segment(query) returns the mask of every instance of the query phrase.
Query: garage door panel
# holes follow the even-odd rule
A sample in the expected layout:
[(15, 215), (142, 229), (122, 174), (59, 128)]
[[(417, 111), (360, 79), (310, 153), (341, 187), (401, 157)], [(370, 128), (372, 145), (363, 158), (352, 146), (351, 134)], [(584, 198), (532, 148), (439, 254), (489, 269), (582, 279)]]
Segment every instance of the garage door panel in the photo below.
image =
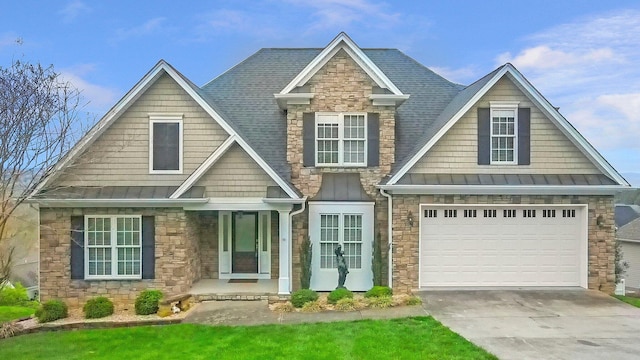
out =
[[(420, 272), (420, 286), (580, 286), (581, 258), (580, 243), (584, 227), (581, 207), (555, 207), (551, 209), (524, 206), (478, 206), (474, 208), (477, 217), (463, 217), (474, 213), (463, 206), (451, 206), (448, 213), (457, 217), (444, 217), (444, 207), (423, 208), (438, 210), (438, 218), (422, 217), (421, 223)], [(573, 217), (562, 217), (563, 210), (573, 213)]]

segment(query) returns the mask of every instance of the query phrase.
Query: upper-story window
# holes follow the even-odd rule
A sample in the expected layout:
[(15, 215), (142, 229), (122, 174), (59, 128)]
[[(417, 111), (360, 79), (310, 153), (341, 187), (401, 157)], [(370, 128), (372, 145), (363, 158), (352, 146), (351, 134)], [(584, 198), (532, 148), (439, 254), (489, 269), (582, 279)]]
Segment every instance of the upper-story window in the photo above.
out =
[(491, 148), (491, 163), (510, 164), (517, 164), (517, 136), (518, 132), (517, 128), (518, 118), (518, 103), (504, 102), (491, 102), (491, 120), (490, 124)]
[(150, 115), (150, 150), (149, 159), (150, 173), (159, 174), (181, 174), (183, 169), (183, 127), (182, 114), (178, 115)]
[(366, 114), (336, 114), (318, 113), (316, 116), (316, 165), (321, 166), (367, 166), (367, 118)]

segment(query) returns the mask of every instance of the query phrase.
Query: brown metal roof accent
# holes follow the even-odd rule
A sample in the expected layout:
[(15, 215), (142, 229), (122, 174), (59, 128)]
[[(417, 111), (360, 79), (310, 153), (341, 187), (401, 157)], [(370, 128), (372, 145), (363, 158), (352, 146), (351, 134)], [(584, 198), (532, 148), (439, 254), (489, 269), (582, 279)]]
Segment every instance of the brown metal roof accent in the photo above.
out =
[(497, 185), (508, 186), (531, 185), (579, 186), (616, 185), (616, 183), (607, 176), (600, 174), (492, 174), (407, 174), (398, 181), (397, 185)]
[(359, 173), (324, 173), (322, 176), (322, 183), (320, 189), (316, 195), (308, 201), (374, 201), (364, 190), (361, 183)]
[[(63, 187), (39, 193), (36, 198), (45, 199), (168, 199), (175, 191), (179, 187), (175, 186), (104, 186), (102, 187)], [(203, 198), (205, 188), (200, 186), (194, 186), (182, 195), (180, 198), (184, 199), (193, 198)]]

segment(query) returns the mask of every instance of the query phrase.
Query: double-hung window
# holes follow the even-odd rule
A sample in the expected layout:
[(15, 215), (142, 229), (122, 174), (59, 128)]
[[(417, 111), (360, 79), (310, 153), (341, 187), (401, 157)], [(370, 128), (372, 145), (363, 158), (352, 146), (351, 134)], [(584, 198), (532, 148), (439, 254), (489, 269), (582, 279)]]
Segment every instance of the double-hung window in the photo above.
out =
[(181, 174), (183, 169), (183, 123), (181, 114), (175, 115), (150, 115), (150, 140), (149, 138), (150, 150), (149, 159), (150, 173), (159, 174)]
[(142, 270), (142, 216), (115, 215), (113, 216), (85, 216), (85, 278), (90, 279), (140, 279)]
[(367, 133), (366, 114), (338, 114), (318, 113), (316, 117), (316, 165), (321, 166), (366, 166)]
[(517, 117), (518, 111), (517, 106), (509, 103), (491, 103), (491, 121), (490, 125), (491, 143), (491, 163), (494, 164), (498, 163), (503, 164), (517, 164)]

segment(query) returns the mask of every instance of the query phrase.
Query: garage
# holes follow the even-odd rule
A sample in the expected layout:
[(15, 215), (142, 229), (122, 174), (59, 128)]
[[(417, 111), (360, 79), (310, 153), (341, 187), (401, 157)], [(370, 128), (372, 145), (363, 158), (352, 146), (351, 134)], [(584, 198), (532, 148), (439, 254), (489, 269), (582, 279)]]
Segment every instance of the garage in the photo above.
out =
[(587, 287), (587, 217), (586, 205), (422, 205), (420, 227), (420, 288), (441, 287)]

